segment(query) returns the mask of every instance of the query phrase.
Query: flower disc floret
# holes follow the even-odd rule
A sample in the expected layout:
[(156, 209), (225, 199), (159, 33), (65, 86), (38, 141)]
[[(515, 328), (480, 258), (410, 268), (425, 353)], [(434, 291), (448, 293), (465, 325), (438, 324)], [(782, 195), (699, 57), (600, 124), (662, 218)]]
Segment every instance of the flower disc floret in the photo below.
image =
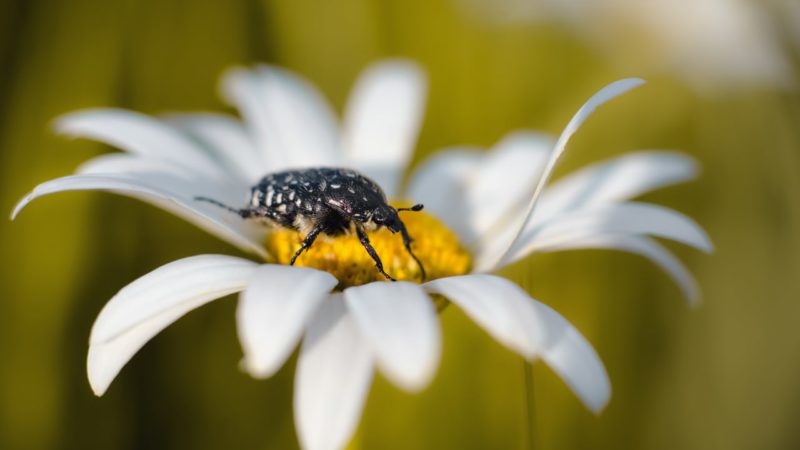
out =
[[(413, 239), (411, 247), (425, 267), (428, 280), (469, 273), (472, 265), (471, 255), (460, 245), (457, 235), (434, 216), (421, 211), (402, 213), (402, 219)], [(374, 281), (387, 280), (375, 269), (375, 264), (355, 235), (352, 233), (336, 237), (322, 236), (294, 262), (296, 266), (313, 268), (325, 271), (335, 276), (339, 282), (338, 289), (361, 285)], [(399, 281), (421, 281), (419, 267), (405, 249), (400, 235), (391, 233), (388, 229), (383, 228), (368, 233), (369, 239), (382, 261), (387, 272)], [(275, 264), (288, 264), (304, 239), (303, 234), (290, 229), (277, 229), (266, 237), (266, 248)]]

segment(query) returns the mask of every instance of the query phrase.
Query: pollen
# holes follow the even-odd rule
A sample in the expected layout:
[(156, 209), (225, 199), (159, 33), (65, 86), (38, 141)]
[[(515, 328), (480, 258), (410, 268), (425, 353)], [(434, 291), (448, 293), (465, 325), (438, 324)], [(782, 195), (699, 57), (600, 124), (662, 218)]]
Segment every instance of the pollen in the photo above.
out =
[[(460, 244), (456, 235), (434, 216), (421, 212), (401, 212), (400, 216), (413, 240), (411, 247), (424, 266), (427, 273), (427, 280), (465, 274), (471, 269), (471, 256)], [(333, 237), (321, 235), (308, 250), (299, 256), (294, 265), (300, 267), (309, 267), (329, 272), (339, 280), (338, 289), (365, 284), (374, 281), (388, 281), (377, 270), (374, 262), (354, 234)], [(367, 233), (370, 241), (383, 263), (385, 271), (398, 280), (417, 282), (421, 281), (419, 267), (404, 247), (400, 233), (393, 234), (385, 228)], [(305, 236), (294, 230), (281, 228), (268, 234), (265, 245), (273, 263), (288, 264)]]

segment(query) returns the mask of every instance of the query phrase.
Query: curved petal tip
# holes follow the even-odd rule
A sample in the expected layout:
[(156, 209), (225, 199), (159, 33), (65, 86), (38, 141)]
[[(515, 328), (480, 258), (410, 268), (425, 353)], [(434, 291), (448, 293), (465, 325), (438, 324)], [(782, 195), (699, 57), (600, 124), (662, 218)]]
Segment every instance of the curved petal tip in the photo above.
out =
[(83, 137), (86, 132), (86, 127), (96, 120), (98, 117), (111, 116), (119, 112), (137, 114), (130, 111), (126, 111), (115, 108), (89, 108), (70, 112), (61, 115), (55, 118), (52, 122), (52, 128), (56, 134), (71, 138), (76, 138)]
[(90, 386), (95, 396), (99, 397), (103, 396), (106, 391), (118, 372), (113, 370), (108, 370), (104, 367), (102, 355), (98, 355), (98, 351), (97, 346), (90, 345), (87, 361), (87, 375)]
[(13, 222), (16, 218), (23, 208), (29, 204), (35, 197), (34, 192), (30, 192), (23, 197), (15, 206), (9, 217)]

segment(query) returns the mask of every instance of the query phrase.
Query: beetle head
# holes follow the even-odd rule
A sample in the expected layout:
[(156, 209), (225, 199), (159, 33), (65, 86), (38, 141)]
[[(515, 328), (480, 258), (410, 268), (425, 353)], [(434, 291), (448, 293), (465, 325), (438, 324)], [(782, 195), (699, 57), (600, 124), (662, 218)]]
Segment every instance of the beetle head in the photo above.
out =
[(415, 212), (423, 210), (423, 205), (419, 204), (413, 206), (409, 208), (402, 208), (396, 209), (391, 206), (386, 204), (382, 204), (373, 210), (371, 219), (378, 227), (383, 226), (387, 227), (392, 233), (401, 232), (404, 245), (410, 255), (416, 262), (420, 268), (421, 277), (424, 282), (426, 275), (425, 269), (422, 263), (416, 256), (411, 249), (410, 245), (412, 240), (404, 224), (399, 217), (398, 212), (403, 211), (413, 211)]
[(393, 234), (399, 231), (404, 227), (398, 216), (396, 209), (389, 205), (381, 205), (373, 210), (372, 221), (379, 226), (386, 226)]
[(388, 205), (382, 205), (376, 208), (373, 213), (372, 220), (374, 223), (380, 226), (385, 226), (393, 233), (405, 231), (405, 226), (399, 217), (398, 212), (403, 211), (413, 211), (415, 212), (423, 210), (423, 205), (417, 204), (409, 208), (400, 208), (396, 209)]

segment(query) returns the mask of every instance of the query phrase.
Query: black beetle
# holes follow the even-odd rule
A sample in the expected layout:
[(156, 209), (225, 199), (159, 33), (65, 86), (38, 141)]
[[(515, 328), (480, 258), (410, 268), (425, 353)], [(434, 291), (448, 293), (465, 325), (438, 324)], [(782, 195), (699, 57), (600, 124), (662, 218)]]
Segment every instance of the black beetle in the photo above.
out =
[(400, 232), (406, 249), (419, 266), (422, 279), (426, 278), (425, 268), (410, 248), (411, 239), (404, 224), (398, 215), (398, 211), (421, 211), (424, 205), (418, 204), (410, 208), (394, 208), (388, 204), (385, 194), (378, 184), (354, 170), (341, 168), (311, 168), (278, 172), (267, 175), (251, 188), (249, 204), (243, 208), (235, 208), (208, 197), (196, 197), (195, 200), (208, 202), (224, 208), (246, 219), (260, 219), (270, 225), (290, 228), (305, 234), (303, 242), (290, 261), (292, 266), (300, 254), (311, 246), (321, 232), (329, 236), (336, 236), (355, 231), (361, 243), (374, 261), (379, 272), (389, 280), (397, 281), (385, 272), (380, 258), (370, 243), (366, 232), (385, 227), (393, 233)]

